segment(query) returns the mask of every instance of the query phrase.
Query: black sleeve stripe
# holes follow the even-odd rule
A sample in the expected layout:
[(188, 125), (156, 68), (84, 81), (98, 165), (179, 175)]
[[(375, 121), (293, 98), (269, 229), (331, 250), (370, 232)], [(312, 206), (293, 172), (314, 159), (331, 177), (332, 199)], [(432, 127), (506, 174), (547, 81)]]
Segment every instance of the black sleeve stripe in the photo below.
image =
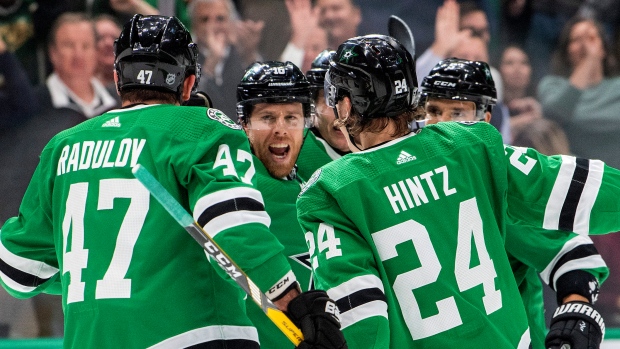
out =
[(549, 284), (553, 289), (553, 281), (555, 278), (555, 274), (559, 268), (565, 264), (570, 261), (587, 257), (599, 254), (597, 250), (593, 244), (586, 244), (578, 246), (564, 254), (556, 263), (553, 268), (550, 274), (549, 280)]
[(572, 231), (578, 204), (584, 188), (589, 172), (589, 166), (590, 160), (581, 158), (576, 158), (576, 167), (561, 211), (558, 225), (560, 230)]
[(211, 206), (201, 213), (197, 221), (203, 227), (213, 219), (227, 213), (231, 212), (244, 210), (247, 211), (264, 211), (264, 205), (260, 202), (252, 198), (245, 197), (241, 197), (220, 202)]
[(0, 258), (0, 272), (1, 272), (12, 280), (21, 285), (28, 287), (36, 287), (44, 283), (50, 279), (42, 279), (34, 275), (24, 272), (9, 265)]
[(354, 308), (377, 300), (381, 301), (386, 302), (386, 298), (384, 293), (378, 288), (370, 288), (357, 291), (349, 295), (339, 299), (336, 302), (337, 305), (341, 314), (346, 312)]

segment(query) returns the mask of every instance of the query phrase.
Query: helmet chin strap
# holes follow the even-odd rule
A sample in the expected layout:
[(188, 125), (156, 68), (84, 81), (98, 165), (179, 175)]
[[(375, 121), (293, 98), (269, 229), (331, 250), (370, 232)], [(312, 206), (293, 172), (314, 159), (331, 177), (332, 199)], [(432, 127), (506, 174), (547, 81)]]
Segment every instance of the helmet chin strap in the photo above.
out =
[[(347, 135), (350, 142), (350, 144), (351, 144), (360, 151), (362, 151), (362, 150), (357, 144), (349, 131), (349, 130), (345, 125), (345, 127), (347, 130)], [(336, 120), (337, 119), (339, 119), (339, 115), (336, 107), (334, 106), (333, 108)]]

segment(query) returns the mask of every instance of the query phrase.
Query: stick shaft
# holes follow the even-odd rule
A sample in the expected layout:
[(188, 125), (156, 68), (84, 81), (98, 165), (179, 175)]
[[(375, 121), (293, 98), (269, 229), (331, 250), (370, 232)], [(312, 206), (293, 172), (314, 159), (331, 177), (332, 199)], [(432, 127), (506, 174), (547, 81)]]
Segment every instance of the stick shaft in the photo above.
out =
[(303, 339), (302, 333), (285, 314), (276, 307), (259, 289), (246, 274), (218, 245), (213, 239), (193, 218), (163, 186), (141, 165), (136, 165), (133, 169), (134, 176), (139, 180), (170, 214), (202, 247), (210, 257), (214, 258), (229, 276), (234, 279), (237, 283), (253, 300), (274, 323), (296, 346), (300, 344)]

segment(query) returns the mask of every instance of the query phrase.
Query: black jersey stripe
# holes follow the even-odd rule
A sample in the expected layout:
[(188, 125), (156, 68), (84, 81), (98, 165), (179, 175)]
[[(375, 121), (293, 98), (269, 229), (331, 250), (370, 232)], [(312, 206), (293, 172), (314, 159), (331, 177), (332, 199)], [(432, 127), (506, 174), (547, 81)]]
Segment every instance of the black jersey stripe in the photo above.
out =
[(256, 341), (241, 339), (232, 339), (230, 340), (215, 340), (197, 344), (185, 348), (187, 349), (259, 349), (259, 345)]
[(584, 244), (578, 246), (564, 254), (556, 263), (552, 269), (549, 279), (549, 285), (554, 288), (553, 283), (554, 285), (555, 274), (563, 265), (573, 260), (580, 259), (599, 254), (597, 250), (593, 244)]
[(585, 184), (588, 177), (589, 171), (590, 160), (581, 158), (576, 158), (576, 165), (570, 185), (560, 214), (558, 226), (560, 230), (571, 231), (573, 230), (574, 222), (578, 204), (584, 189)]
[(9, 265), (4, 260), (0, 259), (0, 272), (1, 272), (15, 282), (21, 285), (28, 287), (36, 287), (44, 283), (51, 278), (42, 279), (30, 273), (24, 272)]
[(378, 288), (369, 288), (367, 289), (363, 289), (336, 300), (337, 305), (341, 314), (346, 312), (354, 308), (377, 300), (381, 301), (386, 302), (386, 298), (384, 293)]
[(197, 222), (203, 227), (213, 219), (227, 213), (244, 210), (247, 211), (264, 211), (264, 205), (260, 202), (252, 198), (246, 197), (241, 197), (220, 202), (209, 207), (199, 215)]

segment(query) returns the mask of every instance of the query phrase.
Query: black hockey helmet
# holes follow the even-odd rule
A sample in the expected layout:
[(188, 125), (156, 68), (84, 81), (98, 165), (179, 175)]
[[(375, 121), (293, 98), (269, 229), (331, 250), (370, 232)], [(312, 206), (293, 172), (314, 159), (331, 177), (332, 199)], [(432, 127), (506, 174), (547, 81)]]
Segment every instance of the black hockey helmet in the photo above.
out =
[(322, 89), (324, 88), (325, 75), (329, 67), (330, 58), (337, 52), (333, 50), (324, 50), (315, 58), (311, 65), (311, 69), (307, 71), (306, 76), (311, 86), (311, 90)]
[(196, 79), (193, 89), (197, 86), (200, 74), (200, 66), (197, 62), (198, 52), (196, 45), (192, 40), (190, 33), (176, 17), (160, 16), (145, 16), (137, 14), (125, 24), (119, 38), (114, 42), (115, 58), (115, 69), (118, 75), (118, 82), (117, 89), (121, 91), (134, 88), (142, 88), (155, 89), (181, 95), (184, 78), (195, 73)]
[(476, 111), (478, 119), (483, 119), (485, 111), (491, 111), (497, 100), (497, 94), (495, 86), (489, 66), (486, 62), (478, 61), (473, 61), (455, 58), (449, 58), (438, 63), (423, 80), (421, 86), (422, 94), (422, 98), (425, 102), (430, 98), (470, 101), (474, 102), (476, 106)]
[(265, 61), (267, 62), (255, 62), (246, 69), (245, 73), (237, 87), (237, 119), (245, 123), (250, 116), (253, 105), (260, 103), (285, 103), (298, 102), (302, 104), (305, 117), (307, 121), (314, 115), (314, 104), (311, 97), (310, 84), (299, 68), (291, 62)]
[(339, 46), (334, 56), (330, 61), (330, 66), (325, 78), (325, 88), (326, 104), (331, 107), (335, 107), (336, 103), (345, 96), (350, 97), (353, 107), (362, 118), (389, 117), (397, 116), (417, 106), (418, 93), (414, 59), (401, 43), (389, 36), (379, 35), (367, 35), (349, 39)]

